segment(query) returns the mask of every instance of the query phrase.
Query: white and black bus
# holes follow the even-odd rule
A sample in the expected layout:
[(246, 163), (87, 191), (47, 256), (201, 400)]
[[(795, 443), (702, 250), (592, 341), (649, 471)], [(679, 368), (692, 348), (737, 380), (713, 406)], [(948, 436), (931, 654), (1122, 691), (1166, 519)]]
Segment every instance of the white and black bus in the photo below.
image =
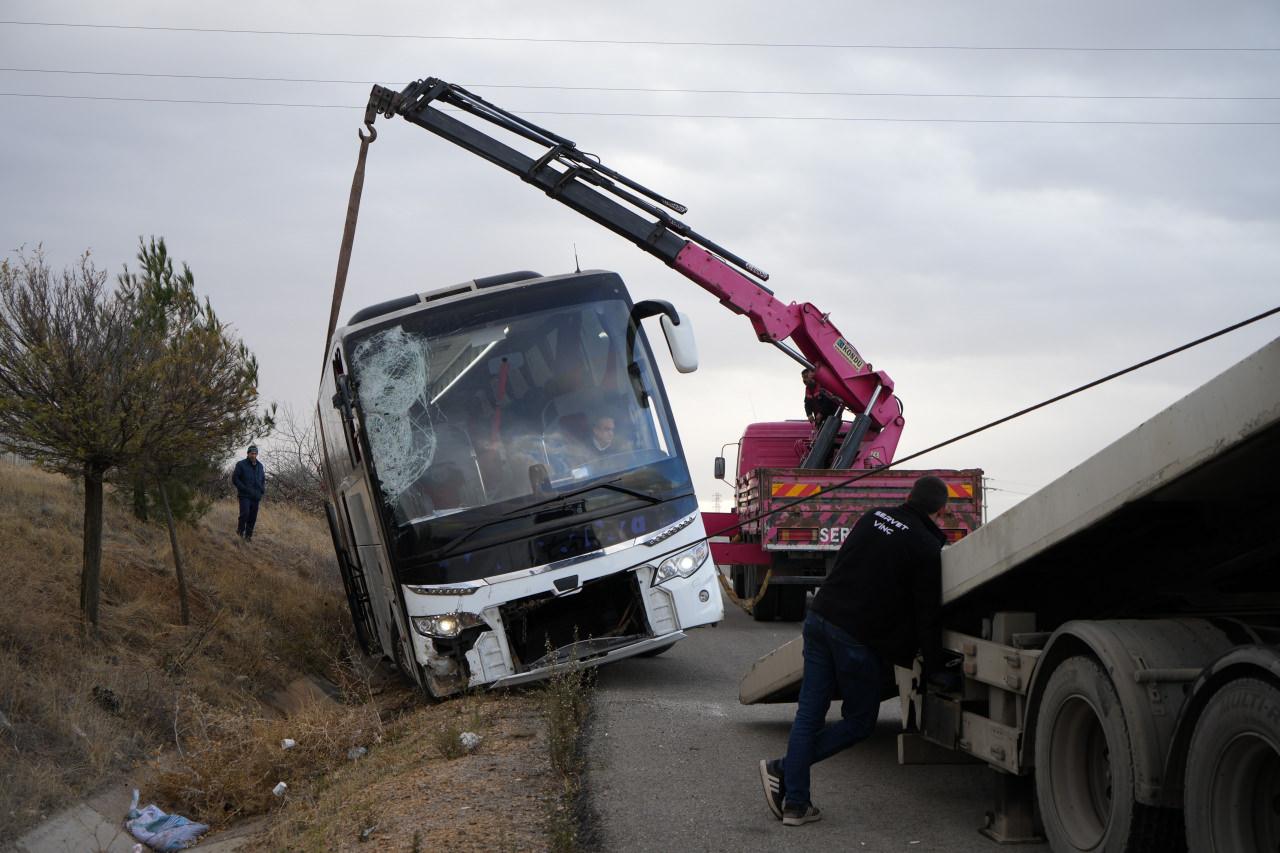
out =
[(589, 666), (667, 649), (690, 628), (717, 622), (724, 615), (721, 596), (681, 443), (641, 320), (657, 314), (677, 370), (695, 370), (697, 357), (689, 321), (663, 301), (632, 302), (619, 275), (591, 270), (548, 278), (527, 272), (490, 277), (365, 308), (334, 333), (329, 346), (317, 410), (333, 539), (359, 639), (367, 651), (384, 653), (429, 693), (441, 697), (469, 687), (509, 685), (544, 677), (555, 665), (575, 659)]

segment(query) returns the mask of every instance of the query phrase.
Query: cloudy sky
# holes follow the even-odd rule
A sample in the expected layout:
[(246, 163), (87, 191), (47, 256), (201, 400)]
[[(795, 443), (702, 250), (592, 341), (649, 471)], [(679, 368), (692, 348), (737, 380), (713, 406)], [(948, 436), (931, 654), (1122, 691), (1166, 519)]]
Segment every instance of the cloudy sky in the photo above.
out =
[[(770, 272), (779, 298), (819, 305), (874, 365), (892, 375), (909, 418), (900, 456), (1280, 303), (1280, 7), (1273, 2), (881, 3), (862, 2), (524, 3), (179, 3), (0, 2), (1, 251), (40, 244), (57, 267), (86, 250), (112, 272), (133, 261), (139, 236), (160, 235), (262, 362), (264, 397), (303, 410), (313, 406), (333, 275), (367, 85), (434, 76), (462, 84), (599, 154), (608, 165), (688, 205), (691, 226)], [(703, 504), (731, 491), (711, 478), (712, 458), (750, 422), (801, 416), (801, 390), (792, 361), (754, 339), (748, 324), (663, 265), (495, 168), (400, 120), (382, 122), (373, 147), (343, 317), (369, 303), (514, 269), (569, 272), (575, 245), (583, 267), (620, 271), (636, 298), (668, 298), (693, 318), (703, 367), (690, 376), (665, 373)], [(1276, 318), (918, 461), (921, 466), (982, 467), (991, 478), (991, 510), (1000, 512), (1280, 332)]]

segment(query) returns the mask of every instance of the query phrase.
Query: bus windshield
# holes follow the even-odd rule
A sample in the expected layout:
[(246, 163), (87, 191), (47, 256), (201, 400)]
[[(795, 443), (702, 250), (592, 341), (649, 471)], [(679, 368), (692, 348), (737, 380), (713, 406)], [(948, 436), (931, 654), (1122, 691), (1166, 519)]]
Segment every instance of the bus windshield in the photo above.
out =
[(631, 305), (621, 280), (611, 274), (571, 278), (420, 309), (350, 336), (347, 345), (374, 476), (395, 527), (420, 524), (485, 508), (508, 516), (600, 481), (660, 500), (691, 492), (687, 470), (643, 333), (635, 334), (631, 353), (627, 352)]

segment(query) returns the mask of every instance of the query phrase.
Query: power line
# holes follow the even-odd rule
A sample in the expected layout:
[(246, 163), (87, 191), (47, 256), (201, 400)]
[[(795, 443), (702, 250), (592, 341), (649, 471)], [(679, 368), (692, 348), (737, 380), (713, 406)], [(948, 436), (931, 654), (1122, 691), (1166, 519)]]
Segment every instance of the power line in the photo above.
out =
[(0, 21), (0, 25), (60, 28), (104, 29), (108, 30), (253, 35), (383, 39), (462, 41), (649, 46), (819, 49), (864, 50), (1054, 52), (1256, 52), (1261, 53), (1280, 52), (1280, 47), (1250, 46), (1109, 46), (1055, 45), (1026, 46), (950, 44), (776, 42), (634, 39), (555, 38), (518, 36), (421, 34), (325, 31), (309, 31), (141, 25), (75, 23), (42, 21)]
[[(713, 538), (733, 533), (746, 525), (812, 502), (861, 480), (898, 467), (905, 463), (1046, 407), (1140, 369), (1280, 313), (1280, 305), (1149, 358), (1007, 415), (895, 460), (890, 464), (862, 470), (843, 480), (825, 487), (812, 495), (785, 502), (767, 511), (739, 519), (736, 523), (714, 531), (708, 531), (698, 542), (708, 542)], [(693, 543), (684, 543), (660, 553), (649, 555), (644, 561), (627, 566), (623, 571), (636, 569), (653, 564), (688, 547)]]
[[(816, 90), (680, 88), (585, 86), (574, 86), (543, 84), (461, 83), (461, 85), (471, 88), (662, 94), (773, 95), (799, 96), (936, 98), (985, 99), (1106, 100), (1279, 101), (1280, 96), (1155, 95), (1150, 94), (1120, 95), (964, 93), (895, 92)], [(385, 85), (385, 81), (230, 75), (130, 72), (63, 69), (0, 67), (0, 72), (122, 77), (131, 78), (232, 81), (239, 82), (272, 82), (334, 85)]]
[[(1221, 121), (1046, 119), (1000, 119), (858, 116), (802, 116), (745, 114), (574, 111), (564, 110), (515, 110), (521, 115), (543, 115), (577, 117), (599, 117), (742, 120), (751, 121), (794, 121), (852, 123), (967, 124), (992, 125), (1098, 125), (1131, 126), (1280, 126), (1280, 121)], [(328, 104), (206, 99), (74, 95), (9, 92), (0, 92), (0, 97), (175, 104), (217, 105), (262, 107), (363, 110), (364, 104)], [(462, 112), (445, 108), (444, 112)]]
[[(812, 495), (786, 502), (768, 511), (743, 519), (723, 529), (708, 533), (704, 540), (734, 532), (745, 524), (754, 522), (816, 500), (858, 481), (903, 464), (1062, 401), (1081, 393), (1280, 313), (1280, 306), (1277, 306), (1136, 363), (1103, 376), (1059, 394), (895, 460), (889, 464), (861, 471), (846, 479), (823, 488)], [(688, 545), (684, 545), (670, 552), (659, 555), (658, 560)]]

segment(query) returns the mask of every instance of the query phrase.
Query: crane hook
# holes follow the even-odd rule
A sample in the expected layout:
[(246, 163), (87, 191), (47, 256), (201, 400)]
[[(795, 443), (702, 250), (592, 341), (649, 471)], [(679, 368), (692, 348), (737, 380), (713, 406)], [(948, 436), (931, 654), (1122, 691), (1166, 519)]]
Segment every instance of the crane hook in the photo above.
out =
[(363, 143), (370, 143), (376, 140), (377, 136), (377, 132), (372, 123), (373, 122), (366, 122), (364, 126), (368, 131), (368, 136), (362, 131), (358, 131), (358, 136)]

